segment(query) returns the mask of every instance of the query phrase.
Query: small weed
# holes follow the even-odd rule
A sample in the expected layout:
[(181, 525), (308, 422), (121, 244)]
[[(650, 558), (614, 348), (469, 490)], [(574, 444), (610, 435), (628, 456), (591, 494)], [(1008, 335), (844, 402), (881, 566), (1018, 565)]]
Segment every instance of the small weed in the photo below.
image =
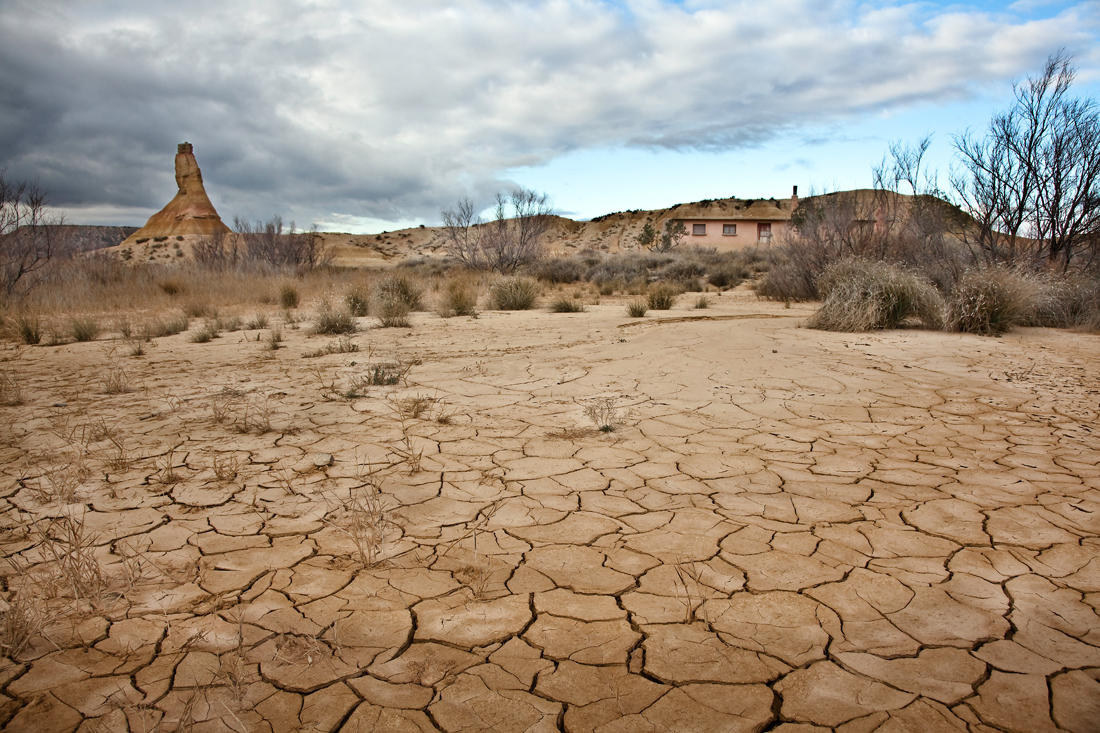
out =
[(703, 295), (696, 300), (694, 307), (696, 309), (706, 309), (710, 307), (710, 302), (707, 296)]
[(179, 314), (181, 315), (165, 320), (158, 319), (144, 324), (140, 336), (146, 340), (151, 340), (152, 338), (168, 336), (177, 334), (187, 330), (189, 325), (189, 319), (185, 314)]
[(280, 329), (274, 327), (268, 334), (266, 341), (266, 349), (273, 351), (278, 350), (281, 346), (283, 339), (282, 333)]
[(129, 375), (127, 371), (120, 366), (114, 366), (102, 375), (101, 378), (104, 393), (112, 395), (117, 394), (123, 394), (132, 391), (129, 380)]
[(438, 398), (428, 395), (418, 394), (418, 395), (394, 400), (391, 404), (396, 414), (402, 419), (419, 419), (425, 414), (435, 407), (439, 400)]
[(182, 306), (183, 313), (190, 318), (217, 318), (217, 311), (208, 304), (200, 301), (191, 301)]
[(383, 290), (376, 295), (374, 310), (380, 321), (380, 325), (384, 328), (402, 328), (410, 326), (409, 316), (411, 309), (406, 301), (396, 293)]
[(623, 412), (618, 405), (619, 398), (612, 396), (589, 400), (584, 406), (584, 413), (594, 424), (596, 428), (602, 432), (613, 432), (622, 422), (625, 416)]
[(36, 528), (38, 544), (44, 553), (54, 564), (60, 586), (71, 593), (74, 599), (90, 601), (94, 606), (98, 606), (107, 587), (107, 578), (95, 555), (96, 536), (86, 531), (83, 513), (79, 518), (74, 513), (67, 513), (51, 519), (44, 526)]
[(13, 373), (6, 371), (0, 371), (0, 405), (5, 406), (16, 406), (23, 403), (23, 394), (21, 386), (15, 377)]
[(345, 336), (329, 343), (317, 350), (303, 353), (302, 358), (316, 358), (333, 354), (351, 353), (358, 352), (359, 348), (358, 344), (354, 343), (350, 337)]
[(0, 655), (16, 661), (30, 643), (48, 624), (48, 617), (40, 604), (28, 599), (21, 593), (14, 593), (7, 602), (6, 606), (0, 613)]
[(648, 307), (646, 302), (640, 300), (636, 300), (629, 303), (627, 307), (627, 312), (630, 317), (637, 318), (641, 318), (645, 316), (648, 310)]
[(220, 331), (234, 332), (242, 330), (244, 326), (243, 320), (238, 316), (233, 316), (229, 317), (219, 317), (215, 319), (215, 327)]
[(212, 468), (217, 479), (222, 482), (229, 482), (236, 478), (239, 472), (240, 466), (240, 462), (235, 453), (223, 456), (215, 456), (212, 464)]
[(352, 542), (361, 565), (366, 568), (373, 567), (381, 557), (388, 531), (394, 526), (388, 516), (388, 511), (381, 490), (381, 479), (375, 475), (370, 475), (364, 486), (357, 488), (348, 488), (346, 496), (334, 494), (327, 496), (333, 506), (323, 521), (330, 527), (346, 535)]

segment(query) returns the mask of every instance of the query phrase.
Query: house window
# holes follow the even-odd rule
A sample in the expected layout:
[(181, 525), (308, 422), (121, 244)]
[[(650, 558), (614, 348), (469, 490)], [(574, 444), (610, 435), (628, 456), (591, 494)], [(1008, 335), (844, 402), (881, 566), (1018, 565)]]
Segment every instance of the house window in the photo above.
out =
[(771, 223), (758, 223), (758, 240), (762, 242), (770, 242), (772, 237)]
[(737, 232), (737, 224), (723, 224), (723, 228), (722, 232), (723, 236), (736, 236)]
[(694, 223), (692, 226), (692, 236), (706, 236), (706, 223)]

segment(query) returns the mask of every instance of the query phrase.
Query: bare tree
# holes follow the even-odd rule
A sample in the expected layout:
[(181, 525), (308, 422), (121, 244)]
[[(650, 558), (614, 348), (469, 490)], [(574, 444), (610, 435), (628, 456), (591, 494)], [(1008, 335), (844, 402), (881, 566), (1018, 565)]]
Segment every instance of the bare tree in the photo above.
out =
[(24, 182), (8, 182), (0, 171), (0, 287), (8, 298), (27, 282), (28, 276), (46, 264), (54, 254), (57, 225), (62, 223), (60, 217), (51, 217), (47, 211), (47, 201), (45, 193), (36, 185)]
[(962, 160), (962, 169), (952, 175), (952, 187), (961, 206), (977, 222), (968, 241), (988, 260), (1013, 263), (1023, 259), (1044, 259), (1066, 271), (1079, 253), (1093, 259), (1100, 222), (1100, 110), (1093, 98), (1078, 99), (1068, 96), (1075, 74), (1069, 58), (1061, 52), (1048, 58), (1042, 74), (1015, 87), (1015, 103), (1008, 111), (992, 118), (985, 136), (980, 139), (969, 132), (956, 138), (955, 146)]
[(551, 223), (552, 210), (547, 195), (524, 189), (516, 189), (508, 195), (497, 193), (493, 220), (484, 223), (477, 214), (473, 202), (468, 199), (460, 200), (454, 209), (441, 211), (448, 251), (455, 258), (470, 268), (492, 270), (503, 273), (513, 273), (521, 266), (537, 261), (541, 254), (541, 238)]
[(212, 240), (208, 246), (211, 261), (260, 263), (283, 267), (310, 270), (326, 264), (331, 260), (331, 254), (315, 229), (303, 232), (297, 231), (293, 223), (286, 229), (280, 216), (276, 216), (266, 222), (250, 222), (237, 218), (233, 219), (236, 235), (230, 234), (220, 241)]

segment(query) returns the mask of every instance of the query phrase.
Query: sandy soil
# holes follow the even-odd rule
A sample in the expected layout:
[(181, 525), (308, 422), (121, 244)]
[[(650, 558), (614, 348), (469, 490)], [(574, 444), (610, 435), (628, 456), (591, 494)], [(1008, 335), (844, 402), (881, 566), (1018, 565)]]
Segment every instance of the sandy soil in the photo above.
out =
[[(20, 385), (24, 404), (1, 407), (3, 568), (8, 614), (41, 631), (0, 664), (0, 718), (9, 730), (602, 730), (811, 730), (806, 724), (847, 730), (1096, 730), (1100, 714), (1100, 337), (1039, 329), (1022, 330), (1000, 339), (915, 331), (849, 335), (799, 329), (810, 308), (763, 303), (740, 291), (716, 297), (710, 310), (690, 310), (687, 296), (675, 310), (632, 321), (610, 298), (580, 314), (484, 312), (476, 319), (415, 314), (412, 329), (366, 329), (351, 337), (360, 351), (302, 358), (336, 340), (284, 327), (282, 348), (271, 351), (258, 331), (227, 333), (209, 344), (192, 343), (186, 334), (158, 339), (144, 356), (128, 356), (122, 340), (5, 351), (1, 369)], [(362, 383), (398, 362), (408, 368), (404, 381), (389, 387)]]

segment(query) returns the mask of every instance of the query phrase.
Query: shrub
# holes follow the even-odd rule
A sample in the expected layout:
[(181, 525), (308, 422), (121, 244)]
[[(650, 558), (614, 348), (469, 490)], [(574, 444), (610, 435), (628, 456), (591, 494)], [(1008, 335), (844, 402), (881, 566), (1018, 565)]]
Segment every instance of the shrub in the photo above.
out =
[(217, 317), (216, 309), (212, 308), (209, 304), (199, 301), (192, 301), (183, 305), (182, 309), (185, 315), (191, 318), (210, 317)]
[(261, 312), (254, 315), (254, 317), (247, 322), (247, 329), (254, 330), (266, 329), (269, 323), (267, 315)]
[(75, 317), (70, 322), (70, 331), (74, 339), (79, 342), (85, 342), (94, 340), (98, 336), (100, 329), (98, 322), (91, 318), (85, 317)]
[(898, 327), (908, 318), (916, 316), (926, 328), (941, 329), (944, 322), (944, 300), (930, 281), (898, 266), (879, 261), (850, 258), (828, 265), (819, 279), (817, 287), (824, 297), (822, 306), (807, 323), (809, 327), (825, 330), (854, 332)]
[(377, 287), (377, 298), (378, 302), (397, 301), (405, 305), (408, 312), (422, 310), (422, 291), (407, 277), (403, 275), (393, 275), (382, 280)]
[(42, 338), (42, 333), (39, 318), (25, 314), (21, 314), (16, 317), (15, 326), (21, 341), (25, 344), (32, 345), (36, 345), (40, 343)]
[(1079, 275), (1067, 277), (1050, 276), (1039, 280), (1035, 306), (1027, 325), (1071, 328), (1100, 329), (1100, 280), (1087, 278)]
[(207, 343), (216, 338), (220, 335), (215, 322), (211, 320), (206, 320), (200, 328), (191, 335), (190, 340), (195, 343)]
[(527, 278), (519, 277), (509, 277), (499, 281), (490, 288), (490, 298), (495, 308), (499, 310), (528, 310), (534, 307), (537, 300), (539, 287), (535, 281)]
[(287, 310), (298, 307), (300, 301), (300, 297), (296, 288), (290, 284), (285, 284), (281, 286), (279, 294), (279, 303), (282, 308)]
[(576, 282), (584, 279), (589, 266), (582, 260), (570, 257), (559, 257), (541, 262), (533, 270), (532, 274), (539, 279), (549, 283), (559, 284), (557, 283), (567, 284)]
[(665, 284), (659, 284), (651, 288), (647, 296), (647, 302), (649, 309), (658, 310), (667, 310), (671, 309), (678, 295), (677, 290)]
[(577, 313), (586, 311), (584, 304), (577, 299), (563, 296), (553, 301), (550, 307), (550, 311), (556, 313)]
[(335, 335), (353, 333), (356, 329), (356, 324), (352, 315), (346, 308), (336, 308), (327, 300), (322, 300), (318, 308), (316, 321), (313, 331), (318, 334), (324, 334)]
[(381, 326), (385, 328), (394, 327), (408, 327), (410, 323), (409, 319), (410, 307), (397, 293), (378, 293), (375, 300), (374, 309), (381, 322)]
[(706, 295), (701, 295), (696, 301), (694, 305), (694, 309), (705, 309), (709, 308), (710, 302)]
[(177, 334), (187, 330), (189, 324), (189, 320), (186, 315), (182, 314), (173, 318), (166, 320), (159, 319), (145, 323), (142, 328), (141, 336), (147, 341), (153, 338)]
[(707, 280), (708, 283), (720, 289), (726, 289), (735, 287), (750, 275), (743, 266), (734, 264), (721, 264), (714, 269), (708, 271)]
[(349, 312), (356, 317), (364, 317), (368, 315), (369, 311), (369, 296), (365, 288), (359, 287), (352, 287), (345, 295), (345, 303)]
[(183, 287), (181, 283), (175, 280), (166, 280), (158, 283), (158, 285), (165, 294), (171, 296), (175, 296), (183, 291)]
[(438, 312), (442, 317), (467, 316), (476, 316), (477, 294), (476, 284), (465, 279), (452, 279), (447, 284), (442, 297), (442, 301)]
[(999, 335), (1018, 325), (1024, 325), (1033, 319), (1039, 297), (1039, 286), (1035, 280), (1015, 270), (1000, 266), (973, 269), (965, 272), (957, 284), (950, 300), (948, 320), (952, 330), (983, 335)]
[(640, 300), (636, 300), (629, 303), (627, 307), (627, 312), (630, 317), (641, 318), (646, 315), (648, 308), (646, 302)]

